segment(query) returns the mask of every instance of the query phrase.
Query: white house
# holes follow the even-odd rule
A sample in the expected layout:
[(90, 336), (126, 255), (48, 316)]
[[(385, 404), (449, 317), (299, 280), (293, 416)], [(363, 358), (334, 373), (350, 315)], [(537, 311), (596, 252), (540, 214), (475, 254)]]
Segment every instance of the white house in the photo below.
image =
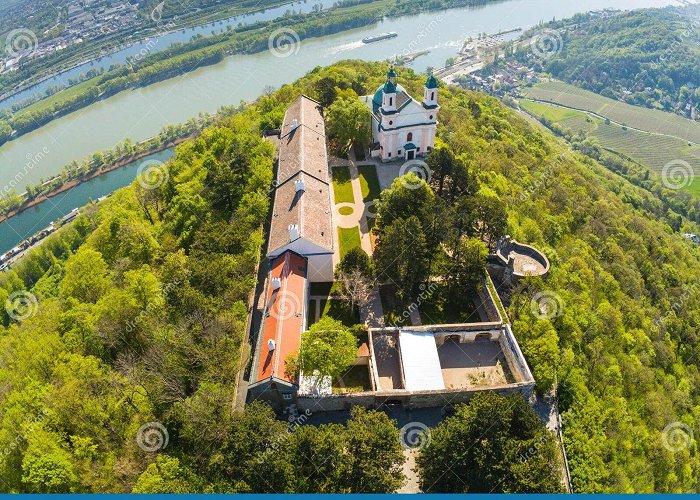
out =
[(423, 99), (419, 102), (409, 95), (402, 86), (398, 84), (396, 71), (392, 67), (387, 74), (387, 81), (377, 89), (373, 96), (365, 96), (361, 97), (372, 113), (371, 123), (374, 142), (371, 147), (371, 155), (386, 162), (398, 159), (410, 160), (429, 153), (434, 146), (437, 123), (438, 105), (437, 79), (431, 74), (425, 81)]

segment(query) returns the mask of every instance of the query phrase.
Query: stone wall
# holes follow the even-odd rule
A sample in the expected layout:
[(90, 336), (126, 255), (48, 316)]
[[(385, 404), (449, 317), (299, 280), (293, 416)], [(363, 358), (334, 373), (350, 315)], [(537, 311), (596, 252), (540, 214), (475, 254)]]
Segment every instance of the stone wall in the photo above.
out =
[(512, 373), (518, 382), (529, 383), (534, 384), (534, 378), (529, 368), (511, 329), (507, 323), (504, 330), (505, 335), (501, 339), (501, 348), (507, 360)]
[(496, 299), (492, 296), (489, 288), (485, 280), (491, 278), (486, 277), (478, 294), (478, 299), (480, 307), (487, 317), (489, 322), (502, 322), (504, 321), (499, 312), (495, 302)]
[(298, 396), (297, 404), (300, 411), (318, 412), (348, 410), (354, 406), (362, 406), (374, 409), (386, 404), (398, 404), (407, 409), (441, 407), (446, 406), (446, 401), (451, 405), (466, 402), (477, 393), (492, 391), (502, 395), (518, 393), (522, 394), (524, 398), (529, 399), (534, 388), (534, 382), (519, 383), (493, 387), (483, 387), (460, 391), (448, 390), (415, 392), (401, 391), (374, 393), (369, 392), (321, 397)]

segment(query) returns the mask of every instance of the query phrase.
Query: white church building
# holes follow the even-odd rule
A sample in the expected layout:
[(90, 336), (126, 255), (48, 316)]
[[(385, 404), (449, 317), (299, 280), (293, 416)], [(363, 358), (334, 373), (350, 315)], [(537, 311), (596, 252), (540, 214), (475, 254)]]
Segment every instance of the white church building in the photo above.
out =
[(425, 82), (422, 102), (417, 101), (407, 93), (403, 87), (397, 83), (397, 74), (392, 67), (387, 74), (387, 81), (377, 89), (373, 96), (360, 97), (370, 109), (373, 140), (371, 147), (371, 156), (386, 162), (397, 160), (409, 160), (428, 154), (434, 146), (437, 123), (438, 105), (437, 79), (431, 74)]

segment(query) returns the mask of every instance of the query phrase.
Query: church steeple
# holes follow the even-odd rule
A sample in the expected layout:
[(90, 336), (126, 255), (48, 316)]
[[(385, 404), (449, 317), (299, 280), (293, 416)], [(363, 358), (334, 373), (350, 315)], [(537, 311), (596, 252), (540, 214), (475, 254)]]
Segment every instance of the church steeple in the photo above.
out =
[(387, 81), (392, 83), (395, 87), (397, 84), (397, 80), (398, 76), (395, 70), (393, 64), (387, 74)]
[(424, 106), (428, 108), (437, 107), (437, 94), (438, 84), (437, 80), (431, 72), (428, 77), (425, 83), (424, 88), (424, 95), (423, 102)]

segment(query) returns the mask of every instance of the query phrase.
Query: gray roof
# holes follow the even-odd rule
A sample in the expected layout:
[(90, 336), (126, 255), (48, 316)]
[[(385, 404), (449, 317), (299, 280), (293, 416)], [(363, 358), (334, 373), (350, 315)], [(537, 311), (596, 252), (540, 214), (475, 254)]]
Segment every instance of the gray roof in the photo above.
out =
[[(279, 145), (279, 161), (268, 247), (268, 255), (290, 243), (289, 225), (296, 224), (299, 228), (299, 237), (330, 251), (333, 249), (332, 218), (325, 130), (321, 107), (317, 102), (301, 94), (287, 109), (281, 131)], [(296, 192), (295, 183), (298, 179), (304, 181), (304, 192)], [(292, 125), (296, 118), (297, 126)]]

